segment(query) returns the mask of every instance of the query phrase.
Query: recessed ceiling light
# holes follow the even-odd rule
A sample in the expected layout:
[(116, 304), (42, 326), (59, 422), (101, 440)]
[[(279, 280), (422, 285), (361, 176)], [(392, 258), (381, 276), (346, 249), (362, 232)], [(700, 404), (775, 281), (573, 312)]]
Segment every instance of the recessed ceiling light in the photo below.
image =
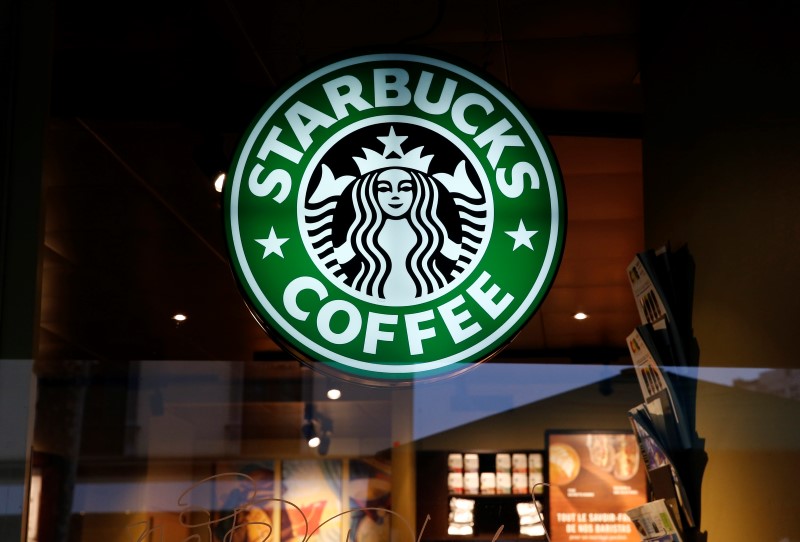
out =
[(214, 186), (216, 191), (218, 192), (222, 192), (224, 185), (226, 175), (224, 172), (220, 172), (217, 176), (214, 182)]
[(582, 312), (578, 312), (573, 315), (573, 317), (574, 319), (579, 320), (584, 320), (588, 318), (589, 317), (586, 313)]
[(327, 391), (327, 397), (332, 400), (338, 400), (341, 396), (342, 395), (341, 390), (340, 390), (336, 388), (332, 388)]
[(182, 322), (186, 320), (187, 320), (187, 316), (183, 314), (179, 313), (173, 316), (172, 319), (178, 322)]

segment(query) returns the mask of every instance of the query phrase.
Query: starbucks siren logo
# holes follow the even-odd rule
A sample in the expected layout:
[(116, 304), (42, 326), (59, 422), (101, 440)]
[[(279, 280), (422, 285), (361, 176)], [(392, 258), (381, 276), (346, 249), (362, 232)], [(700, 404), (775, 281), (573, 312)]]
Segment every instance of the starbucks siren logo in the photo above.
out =
[(389, 124), (388, 134), (376, 138), (382, 149), (363, 148), (363, 156), (351, 157), (358, 169), (358, 176), (346, 175), (336, 177), (324, 160), (335, 152), (335, 146), (324, 155), (311, 177), (318, 176), (319, 181), (310, 197), (303, 198), (303, 186), (300, 200), (305, 246), (322, 272), (352, 295), (362, 300), (404, 306), (439, 296), (462, 276), (482, 254), (491, 229), (491, 209), (481, 185), (470, 179), (463, 158), (452, 172), (429, 172), (432, 155), (423, 155), (422, 145), (404, 153), (402, 146), (408, 137), (395, 133), (395, 124)]
[(550, 150), (514, 99), (475, 73), (434, 58), (397, 53), (350, 58), (314, 71), (278, 95), (258, 117), (240, 145), (225, 192), (226, 229), (233, 268), (250, 308), (272, 336), (298, 357), (325, 370), (376, 383), (421, 380), (455, 372), (493, 355), (519, 331), (541, 302), (553, 280), (563, 247), (565, 210), (562, 182)]

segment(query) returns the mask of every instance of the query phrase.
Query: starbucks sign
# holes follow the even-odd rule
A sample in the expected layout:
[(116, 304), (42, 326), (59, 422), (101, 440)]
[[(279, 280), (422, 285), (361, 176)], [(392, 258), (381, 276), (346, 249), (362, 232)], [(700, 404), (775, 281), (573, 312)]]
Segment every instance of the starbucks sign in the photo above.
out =
[(551, 149), (514, 97), (477, 72), (437, 58), (407, 54), (375, 54), (348, 58), (317, 69), (277, 93), (251, 125), (238, 148), (225, 189), (226, 233), (233, 270), (251, 310), (272, 337), (296, 356), (327, 371), (374, 383), (425, 380), (457, 372), (492, 356), (513, 339), (541, 303), (553, 281), (563, 249), (566, 218), (563, 184)]

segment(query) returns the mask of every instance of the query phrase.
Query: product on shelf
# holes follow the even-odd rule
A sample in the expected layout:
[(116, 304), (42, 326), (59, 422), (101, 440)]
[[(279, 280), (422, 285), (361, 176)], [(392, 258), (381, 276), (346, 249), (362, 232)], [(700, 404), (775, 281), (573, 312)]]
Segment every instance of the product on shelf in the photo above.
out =
[(531, 472), (528, 477), (528, 483), (529, 491), (537, 495), (543, 493), (544, 487), (544, 479), (543, 474), (540, 470), (540, 472)]
[(507, 472), (497, 472), (496, 475), (496, 494), (511, 494), (512, 490), (511, 473)]
[(468, 472), (464, 474), (464, 493), (469, 494), (478, 494), (480, 485), (478, 472)]
[(449, 472), (448, 475), (448, 492), (452, 494), (460, 494), (464, 493), (464, 477), (463, 473), (459, 472)]
[(543, 462), (543, 455), (540, 453), (530, 453), (528, 456), (528, 491), (532, 492), (535, 494), (542, 494), (544, 489)]
[(448, 535), (463, 536), (471, 536), (473, 532), (474, 518), (473, 514), (475, 501), (470, 499), (458, 498), (450, 498), (450, 509), (448, 529)]
[(537, 537), (544, 536), (545, 532), (542, 522), (543, 517), (541, 513), (542, 507), (540, 502), (536, 500), (536, 503), (530, 502), (521, 502), (516, 505), (520, 526), (519, 531), (521, 535)]
[(488, 494), (496, 494), (497, 483), (496, 480), (496, 474), (492, 472), (484, 472), (480, 474), (480, 493), (485, 495)]
[(463, 460), (464, 464), (464, 472), (479, 472), (479, 459), (478, 454), (472, 453), (464, 454)]
[(512, 474), (512, 493), (517, 494), (525, 494), (529, 493), (529, 489), (528, 476), (526, 473), (516, 473), (516, 472)]
[[(532, 482), (542, 482), (544, 452), (529, 450), (436, 453), (439, 471), (447, 460), (447, 486), (450, 509), (447, 522), (442, 522), (430, 540), (442, 541), (446, 537), (490, 537), (498, 528), (498, 520), (507, 527), (506, 532), (512, 536), (535, 540), (544, 538), (544, 528), (538, 516), (520, 516), (519, 526), (513, 517), (518, 503), (527, 502), (531, 507)], [(543, 493), (543, 486), (539, 486), (535, 492), (537, 496)], [(430, 497), (424, 494), (423, 499)]]
[(528, 456), (528, 471), (533, 472), (542, 471), (543, 467), (543, 457), (541, 453), (529, 453)]
[(543, 537), (545, 534), (545, 529), (542, 523), (538, 523), (540, 524), (520, 526), (520, 535), (534, 537)]
[(462, 454), (458, 453), (452, 453), (448, 455), (448, 468), (449, 472), (454, 472), (458, 473), (463, 472), (464, 468), (464, 463)]
[(473, 536), (473, 529), (472, 525), (458, 524), (453, 523), (448, 525), (448, 535), (455, 536)]
[(511, 455), (507, 453), (498, 453), (495, 457), (496, 472), (499, 473), (511, 472)]
[(512, 468), (513, 472), (519, 473), (523, 473), (527, 472), (528, 468), (528, 459), (526, 454), (522, 453), (514, 453), (512, 456)]
[(459, 510), (457, 509), (450, 512), (449, 519), (450, 523), (462, 524), (472, 524), (473, 520), (473, 514), (471, 510)]
[(468, 511), (472, 512), (474, 509), (475, 501), (471, 499), (459, 498), (450, 498), (450, 506), (451, 510)]

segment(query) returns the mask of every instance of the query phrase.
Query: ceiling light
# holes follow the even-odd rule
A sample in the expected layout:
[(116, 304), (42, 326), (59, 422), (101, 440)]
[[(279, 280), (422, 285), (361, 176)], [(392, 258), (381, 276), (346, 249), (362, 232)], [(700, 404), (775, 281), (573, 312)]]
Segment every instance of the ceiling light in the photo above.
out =
[[(300, 432), (302, 433), (303, 437), (311, 448), (316, 448), (319, 444), (319, 438), (317, 435), (317, 429), (314, 425), (314, 420), (304, 420), (303, 424), (300, 428)], [(312, 444), (312, 442), (316, 442), (316, 444)]]
[(177, 322), (182, 322), (186, 320), (187, 320), (187, 316), (183, 315), (185, 314), (178, 313), (173, 316), (171, 318)]
[(224, 172), (220, 172), (217, 176), (214, 181), (214, 187), (217, 192), (222, 192), (226, 175)]
[(304, 418), (301, 427), (301, 433), (310, 448), (315, 448), (319, 446), (321, 441), (319, 437), (314, 414), (314, 409), (312, 403), (306, 403), (304, 410)]
[(337, 400), (342, 397), (340, 396), (342, 395), (341, 391), (337, 388), (333, 387), (334, 388), (330, 388), (327, 392), (327, 397), (331, 400)]
[(573, 315), (573, 317), (574, 319), (579, 320), (584, 320), (588, 318), (589, 317), (586, 313), (582, 312), (578, 312)]

